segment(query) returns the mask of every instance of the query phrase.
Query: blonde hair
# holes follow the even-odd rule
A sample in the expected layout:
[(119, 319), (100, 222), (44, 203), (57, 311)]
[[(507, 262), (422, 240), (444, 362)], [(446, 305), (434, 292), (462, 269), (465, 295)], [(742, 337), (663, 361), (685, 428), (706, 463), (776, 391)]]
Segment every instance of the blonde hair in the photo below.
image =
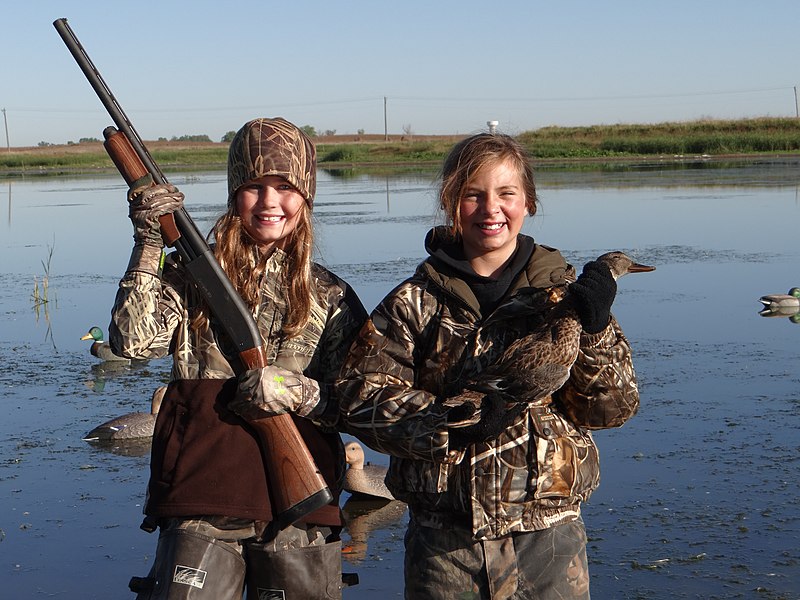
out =
[[(215, 224), (211, 232), (216, 242), (213, 249), (214, 255), (251, 312), (255, 312), (261, 300), (261, 287), (268, 256), (263, 255), (255, 241), (246, 233), (234, 201)], [(286, 338), (296, 335), (307, 325), (311, 311), (311, 268), (313, 245), (313, 229), (310, 206), (304, 202), (295, 227), (287, 239), (283, 250), (287, 257), (279, 285), (286, 287), (287, 309), (282, 330)], [(204, 303), (192, 324), (194, 329), (208, 328), (208, 308)]]
[(460, 237), (460, 201), (465, 188), (476, 173), (485, 166), (493, 166), (508, 160), (516, 168), (522, 180), (528, 214), (535, 215), (538, 199), (530, 160), (523, 146), (512, 137), (502, 134), (481, 133), (467, 138), (456, 144), (445, 159), (440, 176), (441, 180), (439, 195), (440, 209), (445, 213), (452, 237)]

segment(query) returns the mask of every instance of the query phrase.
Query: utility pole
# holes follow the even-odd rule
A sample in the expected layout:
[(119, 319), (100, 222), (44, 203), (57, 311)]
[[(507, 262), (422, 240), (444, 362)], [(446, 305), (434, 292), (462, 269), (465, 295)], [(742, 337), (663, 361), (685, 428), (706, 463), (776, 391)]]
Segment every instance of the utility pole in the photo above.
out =
[(388, 141), (388, 130), (387, 109), (387, 98), (388, 97), (384, 96), (384, 121), (385, 137), (385, 141)]
[(798, 103), (797, 86), (794, 86), (795, 108), (796, 106), (796, 117), (800, 119), (800, 108), (798, 107)]
[(6, 108), (3, 108), (2, 110), (4, 121), (6, 138), (7, 142), (7, 151), (10, 152), (10, 143), (8, 129), (6, 113)]

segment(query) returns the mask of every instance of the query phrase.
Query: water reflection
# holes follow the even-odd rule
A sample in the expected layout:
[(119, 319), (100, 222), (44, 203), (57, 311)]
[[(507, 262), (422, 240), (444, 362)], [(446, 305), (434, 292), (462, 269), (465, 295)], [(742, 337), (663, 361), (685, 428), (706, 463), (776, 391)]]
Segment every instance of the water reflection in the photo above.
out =
[[(780, 159), (759, 163), (677, 167), (666, 164), (576, 171), (537, 168), (541, 207), (523, 230), (538, 241), (558, 248), (577, 266), (606, 251), (618, 249), (659, 269), (650, 276), (625, 280), (612, 308), (632, 345), (642, 397), (641, 412), (622, 429), (595, 434), (603, 457), (602, 485), (585, 506), (593, 596), (662, 598), (745, 597), (754, 593), (773, 598), (800, 596), (800, 492), (797, 485), (800, 439), (796, 331), (776, 318), (760, 318), (755, 301), (767, 292), (787, 290), (797, 280), (800, 161)], [(13, 214), (9, 184), (7, 225), (0, 225), (0, 405), (4, 411), (0, 440), (0, 522), (4, 594), (14, 598), (38, 594), (96, 598), (126, 596), (125, 583), (155, 546), (153, 538), (138, 530), (148, 475), (147, 444), (94, 447), (81, 440), (85, 433), (111, 417), (145, 409), (151, 391), (163, 383), (171, 367), (167, 359), (116, 369), (92, 357), (81, 337), (93, 323), (107, 323), (120, 276), (126, 267), (132, 242), (123, 182), (116, 177), (14, 180)], [(321, 171), (315, 205), (317, 258), (347, 280), (370, 309), (424, 258), (423, 236), (438, 219), (432, 173), (334, 175)], [(352, 552), (344, 559), (356, 564), (362, 583), (344, 592), (349, 600), (401, 595), (405, 507), (385, 505), (366, 511), (345, 502)], [(205, 231), (225, 207), (226, 189), (224, 172), (171, 176), (187, 197), (187, 209)], [(52, 246), (48, 288), (58, 296), (36, 317), (30, 294)], [(389, 459), (374, 452), (368, 460), (385, 465)], [(794, 324), (799, 315), (777, 314)]]
[[(343, 504), (342, 509), (346, 523), (344, 532), (347, 537), (343, 544), (343, 559), (353, 565), (360, 565), (367, 557), (370, 552), (372, 560), (382, 560), (381, 552), (394, 552), (395, 548), (381, 548), (381, 542), (375, 538), (376, 534), (392, 531), (399, 536), (403, 536), (406, 523), (407, 504), (398, 500), (374, 499), (366, 499), (352, 496)], [(370, 550), (370, 538), (374, 542)]]

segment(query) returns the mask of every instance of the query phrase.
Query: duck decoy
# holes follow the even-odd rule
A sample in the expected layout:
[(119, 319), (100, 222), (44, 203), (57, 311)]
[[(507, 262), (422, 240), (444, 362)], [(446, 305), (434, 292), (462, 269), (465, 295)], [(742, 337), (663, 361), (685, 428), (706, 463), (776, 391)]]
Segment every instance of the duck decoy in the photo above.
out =
[(97, 442), (135, 440), (152, 437), (157, 416), (162, 401), (166, 391), (166, 386), (160, 386), (153, 393), (151, 399), (151, 409), (150, 413), (140, 412), (129, 413), (110, 420), (96, 427), (84, 436), (83, 440)]
[[(482, 371), (477, 379), (467, 383), (461, 397), (477, 405), (487, 393), (504, 393), (520, 404), (534, 402), (551, 394), (561, 387), (568, 379), (570, 370), (578, 355), (582, 327), (568, 286), (559, 286), (549, 291), (552, 309), (537, 326), (508, 346), (498, 360)], [(608, 266), (615, 281), (626, 274), (653, 271), (655, 267), (638, 263), (622, 252), (614, 251), (602, 255), (596, 259)]]
[(764, 306), (759, 313), (763, 316), (780, 316), (789, 317), (800, 311), (800, 287), (792, 287), (787, 294), (774, 294), (762, 296), (758, 301)]
[(343, 489), (354, 495), (369, 496), (377, 498), (394, 499), (392, 494), (385, 485), (384, 480), (387, 471), (387, 467), (365, 463), (365, 455), (362, 446), (357, 442), (350, 442), (345, 445), (345, 455), (348, 466), (344, 478)]
[(103, 361), (125, 363), (130, 364), (130, 360), (113, 353), (109, 344), (105, 342), (102, 329), (96, 326), (92, 326), (87, 333), (79, 339), (84, 340), (93, 340), (90, 350), (91, 354)]

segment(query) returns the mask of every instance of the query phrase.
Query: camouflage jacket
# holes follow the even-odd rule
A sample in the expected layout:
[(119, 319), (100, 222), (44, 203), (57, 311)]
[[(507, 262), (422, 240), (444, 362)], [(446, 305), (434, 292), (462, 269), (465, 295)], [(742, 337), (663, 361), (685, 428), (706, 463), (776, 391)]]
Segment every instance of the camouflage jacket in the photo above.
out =
[(602, 333), (581, 335), (579, 356), (564, 387), (524, 411), (495, 441), (471, 445), (464, 452), (448, 448), (447, 411), (458, 400), (459, 382), (472, 378), (496, 358), (509, 343), (524, 333), (529, 322), (545, 319), (553, 304), (551, 290), (575, 280), (575, 271), (556, 250), (536, 244), (529, 262), (494, 312), (484, 316), (468, 284), (451, 273), (438, 272), (429, 259), (420, 265), (413, 276), (394, 289), (372, 313), (343, 367), (339, 385), (346, 430), (391, 458), (386, 483), (395, 496), (408, 502), (414, 515), (424, 524), (441, 527), (454, 519), (471, 525), (475, 539), (493, 539), (512, 532), (539, 530), (578, 518), (581, 504), (599, 484), (599, 456), (589, 430), (620, 426), (638, 410), (639, 396), (629, 345), (614, 317)]
[[(236, 351), (215, 335), (213, 324), (203, 332), (192, 331), (191, 319), (199, 305), (199, 298), (179, 259), (173, 255), (167, 258), (161, 277), (131, 266), (121, 281), (112, 312), (109, 341), (115, 352), (129, 358), (149, 359), (173, 354), (171, 380), (214, 379), (227, 379), (235, 376), (231, 364), (238, 360)], [(281, 331), (286, 311), (285, 282), (288, 275), (283, 267), (287, 255), (278, 249), (268, 258), (262, 286), (261, 301), (254, 315), (261, 333), (268, 362), (305, 375), (320, 382), (321, 402), (331, 405), (324, 412), (321, 422), (332, 426), (337, 418), (338, 402), (329, 403), (337, 374), (353, 338), (366, 317), (366, 313), (358, 297), (346, 283), (318, 264), (311, 265), (314, 295), (309, 322), (300, 334), (286, 340)]]

